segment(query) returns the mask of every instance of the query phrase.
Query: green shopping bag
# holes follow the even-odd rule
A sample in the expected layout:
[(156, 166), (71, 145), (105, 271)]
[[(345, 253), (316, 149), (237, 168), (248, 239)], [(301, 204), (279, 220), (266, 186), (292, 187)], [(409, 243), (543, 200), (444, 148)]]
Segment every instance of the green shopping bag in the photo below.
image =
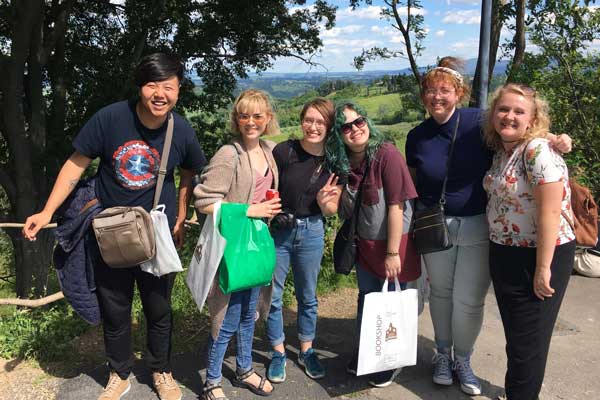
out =
[(262, 220), (247, 217), (246, 213), (249, 206), (247, 204), (223, 203), (221, 207), (220, 222), (220, 232), (227, 242), (222, 260), (219, 269), (219, 286), (225, 294), (260, 286), (268, 286), (271, 282), (276, 260), (274, 242), (270, 234), (268, 227)]

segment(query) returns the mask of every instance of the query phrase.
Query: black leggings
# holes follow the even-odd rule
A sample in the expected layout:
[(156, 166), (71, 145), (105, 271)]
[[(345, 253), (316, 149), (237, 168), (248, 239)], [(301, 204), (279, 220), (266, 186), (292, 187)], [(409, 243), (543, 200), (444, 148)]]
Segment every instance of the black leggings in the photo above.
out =
[(133, 366), (131, 342), (131, 311), (135, 282), (137, 284), (147, 325), (147, 351), (145, 357), (145, 362), (152, 371), (170, 372), (171, 335), (172, 329), (172, 316), (170, 299), (175, 277), (175, 273), (165, 275), (160, 278), (142, 271), (139, 266), (128, 268), (110, 268), (101, 259), (95, 263), (95, 281), (102, 319), (105, 349), (106, 354), (110, 368), (116, 372), (123, 379), (127, 378)]
[(573, 267), (575, 247), (575, 242), (573, 241), (556, 247), (551, 264), (551, 286), (555, 291), (552, 297), (541, 300), (533, 294), (533, 280), (536, 263), (536, 248), (529, 248), (501, 245), (491, 242), (490, 247), (490, 271), (495, 293), (503, 324), (506, 339), (507, 369), (505, 380), (505, 390), (509, 400), (537, 400), (541, 389), (552, 333)]

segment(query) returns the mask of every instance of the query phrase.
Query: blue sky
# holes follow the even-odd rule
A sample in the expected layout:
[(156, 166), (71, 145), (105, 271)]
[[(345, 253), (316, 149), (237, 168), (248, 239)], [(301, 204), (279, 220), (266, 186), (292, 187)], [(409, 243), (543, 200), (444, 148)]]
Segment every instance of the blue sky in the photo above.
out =
[[(326, 66), (330, 72), (349, 71), (353, 70), (351, 64), (353, 57), (361, 53), (362, 48), (368, 48), (375, 46), (404, 50), (401, 33), (392, 27), (389, 21), (380, 19), (380, 11), (383, 1), (374, 1), (371, 6), (362, 5), (353, 12), (348, 6), (348, 1), (332, 0), (328, 1), (338, 7), (336, 25), (333, 30), (322, 30), (321, 35), (324, 44), (320, 56), (313, 59)], [(422, 55), (417, 61), (420, 66), (434, 63), (437, 57), (451, 55), (466, 58), (476, 58), (478, 52), (481, 0), (422, 0), (423, 10), (427, 37), (424, 43), (425, 49)], [(408, 61), (402, 58), (370, 62), (365, 66), (364, 70), (388, 70), (401, 69), (409, 66)], [(298, 60), (281, 59), (276, 61), (275, 65), (271, 72), (307, 72), (309, 67)], [(512, 38), (512, 33), (505, 29), (502, 33), (503, 38)], [(313, 68), (312, 71), (326, 71), (322, 68)]]

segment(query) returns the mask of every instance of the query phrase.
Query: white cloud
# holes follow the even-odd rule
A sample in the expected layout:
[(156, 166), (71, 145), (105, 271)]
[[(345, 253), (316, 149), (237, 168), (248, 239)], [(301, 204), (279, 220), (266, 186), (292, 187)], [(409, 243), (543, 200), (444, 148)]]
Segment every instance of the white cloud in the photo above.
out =
[[(359, 7), (354, 10), (350, 7), (345, 8), (338, 11), (336, 15), (337, 19), (354, 18), (364, 19), (371, 20), (376, 20), (381, 18), (381, 12), (384, 7), (378, 6), (371, 6), (365, 7)], [(412, 15), (427, 15), (427, 10), (423, 8), (418, 9), (412, 9), (411, 12)], [(399, 7), (398, 12), (401, 17), (406, 16), (408, 12), (406, 7)]]
[(479, 38), (469, 38), (464, 40), (457, 42), (452, 43), (449, 47), (450, 51), (461, 57), (466, 57), (468, 58), (477, 56), (479, 47)]
[(398, 35), (393, 37), (390, 39), (390, 43), (400, 43), (404, 44), (405, 42), (403, 37), (399, 34)]
[(341, 27), (334, 27), (329, 30), (325, 30), (321, 32), (321, 38), (330, 37), (337, 37), (340, 35), (346, 35), (355, 33), (360, 31), (365, 27), (361, 25), (349, 25)]
[(585, 45), (587, 48), (587, 50), (595, 52), (600, 51), (600, 39), (594, 39), (590, 42), (586, 42)]
[(348, 47), (357, 48), (369, 48), (379, 44), (379, 42), (375, 40), (363, 39), (346, 39), (330, 38), (323, 40), (324, 48), (328, 48), (330, 46), (339, 46), (343, 48), (350, 48)]
[[(412, 9), (411, 12), (412, 15), (427, 15), (427, 10), (423, 8), (419, 8), (421, 9)], [(400, 16), (404, 16), (408, 15), (408, 11), (406, 7), (401, 7), (398, 9), (398, 13)]]
[(440, 38), (445, 36), (446, 32), (445, 30), (439, 30), (435, 32), (435, 36)]
[(350, 7), (345, 8), (338, 11), (336, 17), (341, 19), (346, 18), (373, 19), (380, 19), (382, 7), (376, 6), (369, 6), (367, 7), (361, 7), (354, 10)]
[(288, 14), (293, 14), (297, 11), (309, 10), (310, 12), (314, 12), (315, 10), (315, 9), (314, 5), (309, 5), (305, 6), (297, 6), (288, 8)]
[(443, 23), (464, 24), (480, 24), (480, 19), (481, 15), (479, 10), (458, 10), (456, 11), (447, 11), (442, 21)]
[(336, 47), (329, 47), (323, 49), (323, 54), (332, 54), (338, 56), (342, 55), (346, 53), (347, 53), (347, 49)]
[(480, 5), (482, 1), (478, 0), (446, 0), (446, 4), (449, 5), (463, 4), (470, 5)]

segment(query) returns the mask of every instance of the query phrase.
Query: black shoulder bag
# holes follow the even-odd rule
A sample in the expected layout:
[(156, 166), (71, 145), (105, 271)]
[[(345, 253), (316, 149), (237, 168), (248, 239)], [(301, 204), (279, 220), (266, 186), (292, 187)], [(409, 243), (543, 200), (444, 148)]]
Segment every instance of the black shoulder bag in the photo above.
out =
[(370, 160), (367, 160), (367, 165), (363, 176), (360, 182), (354, 203), (353, 216), (345, 221), (337, 233), (334, 241), (333, 254), (335, 272), (346, 275), (350, 273), (356, 262), (358, 246), (357, 241), (358, 237), (357, 232), (358, 215), (361, 208), (363, 184), (369, 172)]
[(452, 155), (460, 119), (460, 114), (458, 114), (449, 151), (446, 169), (446, 174), (443, 183), (440, 198), (438, 204), (422, 210), (416, 210), (414, 214), (413, 227), (413, 239), (417, 254), (425, 254), (447, 250), (453, 246), (452, 242), (450, 238), (445, 216), (444, 208), (446, 201), (445, 192)]

